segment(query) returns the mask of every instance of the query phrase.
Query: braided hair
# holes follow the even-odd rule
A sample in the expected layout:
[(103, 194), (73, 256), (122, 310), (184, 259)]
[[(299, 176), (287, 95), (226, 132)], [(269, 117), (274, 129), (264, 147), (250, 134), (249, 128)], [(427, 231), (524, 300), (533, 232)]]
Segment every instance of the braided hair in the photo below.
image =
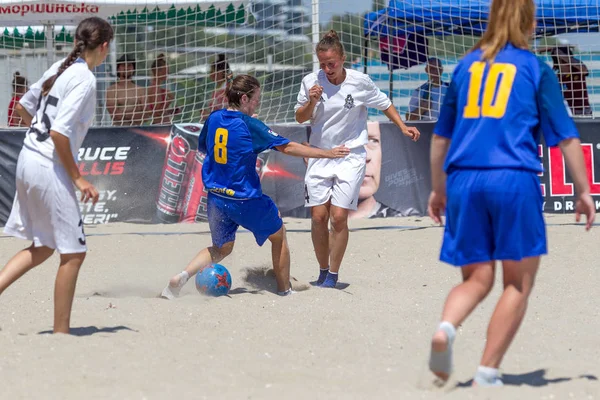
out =
[(49, 93), (57, 78), (79, 58), (87, 50), (93, 50), (103, 44), (111, 41), (114, 34), (111, 25), (103, 19), (98, 17), (90, 17), (80, 22), (75, 33), (75, 40), (73, 49), (60, 66), (56, 74), (46, 80), (42, 86), (42, 95), (45, 96)]

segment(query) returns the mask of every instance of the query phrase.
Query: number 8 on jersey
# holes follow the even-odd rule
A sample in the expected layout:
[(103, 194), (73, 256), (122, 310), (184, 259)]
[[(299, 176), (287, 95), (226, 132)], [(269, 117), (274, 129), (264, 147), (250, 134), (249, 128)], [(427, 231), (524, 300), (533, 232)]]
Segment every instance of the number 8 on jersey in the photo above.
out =
[(218, 128), (215, 134), (214, 157), (216, 162), (220, 164), (227, 164), (227, 152), (228, 130), (223, 128)]

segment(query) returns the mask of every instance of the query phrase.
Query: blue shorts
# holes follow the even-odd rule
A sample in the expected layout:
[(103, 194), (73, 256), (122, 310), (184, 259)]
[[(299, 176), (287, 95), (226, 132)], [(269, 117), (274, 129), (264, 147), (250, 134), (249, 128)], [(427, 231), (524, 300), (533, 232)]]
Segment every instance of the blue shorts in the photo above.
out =
[(253, 233), (259, 246), (262, 246), (269, 236), (279, 231), (283, 224), (278, 209), (274, 203), (268, 196), (264, 195), (260, 198), (244, 200), (233, 200), (209, 193), (208, 196), (208, 206), (207, 210), (209, 226), (210, 227), (213, 245), (220, 248), (226, 243), (234, 241), (238, 227), (241, 226)]
[(455, 266), (463, 266), (476, 263), (495, 260), (519, 260), (529, 257), (539, 256), (547, 253), (546, 229), (543, 214), (543, 200), (538, 176), (534, 172), (519, 170), (493, 169), (491, 170), (464, 170), (452, 171), (447, 178), (447, 194), (446, 221), (440, 260)]

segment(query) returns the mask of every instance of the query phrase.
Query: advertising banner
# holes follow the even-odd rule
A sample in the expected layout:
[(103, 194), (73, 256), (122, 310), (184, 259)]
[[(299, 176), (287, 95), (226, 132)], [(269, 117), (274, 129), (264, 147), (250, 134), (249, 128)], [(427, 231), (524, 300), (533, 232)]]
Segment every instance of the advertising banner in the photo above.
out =
[[(171, 127), (129, 127), (91, 128), (79, 152), (79, 167), (81, 172), (100, 192), (99, 203), (80, 204), (84, 224), (96, 224), (114, 222), (149, 223), (172, 223), (206, 221), (207, 194), (200, 177), (205, 154), (197, 153), (197, 139), (201, 129), (200, 124), (178, 124)], [(366, 175), (360, 191), (358, 209), (350, 213), (350, 218), (376, 218), (425, 215), (430, 186), (429, 149), (434, 123), (420, 123), (421, 139), (415, 143), (408, 139), (391, 123), (370, 122), (368, 126), (369, 142), (366, 146), (367, 156)], [(284, 217), (310, 218), (310, 209), (304, 206), (305, 198), (304, 179), (306, 165), (303, 158), (288, 156), (272, 149), (259, 155), (256, 167), (265, 194), (274, 200)], [(544, 173), (540, 174), (540, 186), (545, 199), (544, 211), (550, 213), (574, 213), (574, 188), (559, 148), (549, 148), (542, 142), (539, 147), (539, 154)], [(0, 225), (4, 225), (10, 213), (15, 192), (15, 177), (16, 165), (26, 130), (0, 130)], [(600, 210), (600, 140), (596, 139), (597, 122), (591, 121), (577, 121), (590, 182), (591, 192), (596, 201), (596, 208)], [(307, 125), (272, 125), (274, 131), (296, 142), (306, 142), (311, 130)]]
[[(94, 206), (90, 202), (80, 205), (84, 224), (95, 224), (122, 221), (140, 223), (155, 223), (155, 202), (169, 135), (170, 127), (115, 128), (92, 128), (79, 151), (79, 160), (78, 164), (81, 174), (96, 187), (100, 194), (100, 199)], [(24, 140), (25, 130), (21, 129), (12, 131), (0, 130), (0, 178), (2, 183), (0, 187), (0, 225), (4, 225), (10, 213), (15, 192), (15, 180), (16, 164)]]

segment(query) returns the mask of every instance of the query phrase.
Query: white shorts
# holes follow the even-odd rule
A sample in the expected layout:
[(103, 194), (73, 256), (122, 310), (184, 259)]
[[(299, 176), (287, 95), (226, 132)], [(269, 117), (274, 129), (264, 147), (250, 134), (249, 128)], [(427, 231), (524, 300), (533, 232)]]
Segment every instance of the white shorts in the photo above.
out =
[(83, 253), (87, 251), (86, 242), (81, 215), (73, 184), (71, 180), (63, 166), (55, 163), (33, 150), (23, 147), (17, 163), (16, 180), (16, 193), (10, 215), (4, 229), (4, 233), (20, 238), (32, 241), (35, 247), (45, 246), (56, 250), (61, 254)]
[(305, 207), (311, 207), (324, 204), (331, 200), (331, 204), (338, 207), (350, 210), (356, 210), (361, 186), (365, 175), (366, 165), (366, 151), (364, 147), (351, 149), (351, 153), (346, 158), (332, 159), (309, 159), (305, 179)]

